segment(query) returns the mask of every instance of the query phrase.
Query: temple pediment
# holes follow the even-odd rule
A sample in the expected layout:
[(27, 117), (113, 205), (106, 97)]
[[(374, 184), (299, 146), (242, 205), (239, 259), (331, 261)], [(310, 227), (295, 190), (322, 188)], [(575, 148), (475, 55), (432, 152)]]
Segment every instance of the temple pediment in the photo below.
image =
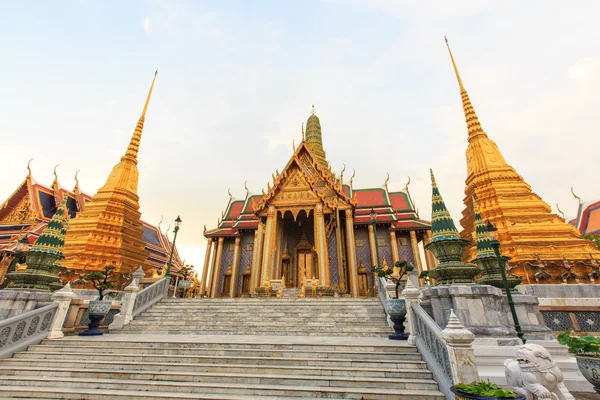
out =
[(357, 203), (343, 192), (341, 179), (335, 176), (329, 168), (325, 169), (319, 164), (318, 160), (303, 140), (281, 173), (277, 171), (273, 176), (273, 186), (268, 182), (266, 193), (263, 189), (263, 198), (254, 208), (255, 213), (259, 215), (265, 215), (269, 206), (273, 205), (280, 211), (290, 210), (295, 217), (300, 209), (312, 208), (317, 204), (322, 204), (324, 213), (330, 213), (337, 208), (351, 208)]

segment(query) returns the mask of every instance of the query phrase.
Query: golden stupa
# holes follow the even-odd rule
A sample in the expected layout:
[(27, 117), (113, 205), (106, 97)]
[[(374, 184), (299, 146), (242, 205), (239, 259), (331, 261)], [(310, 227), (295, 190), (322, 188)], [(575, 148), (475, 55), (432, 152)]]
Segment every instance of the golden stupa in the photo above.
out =
[[(465, 207), (460, 223), (462, 227), (461, 237), (475, 242), (475, 220), (472, 198), (476, 198), (480, 214), (485, 222), (490, 221), (497, 227), (502, 254), (511, 258), (510, 263), (516, 274), (525, 278), (524, 283), (535, 283), (532, 274), (547, 267), (558, 269), (551, 279), (559, 279), (562, 273), (578, 264), (581, 280), (588, 280), (586, 266), (591, 258), (600, 259), (600, 252), (591, 242), (581, 239), (581, 233), (574, 227), (552, 212), (550, 206), (539, 197), (516, 171), (512, 166), (508, 165), (494, 141), (490, 139), (481, 126), (461, 79), (449, 46), (446, 40), (451, 59), (459, 85), (468, 132), (468, 146), (466, 152), (467, 174), (464, 203)], [(475, 259), (476, 249), (474, 245), (465, 252), (465, 262)]]
[(144, 265), (149, 254), (145, 249), (142, 224), (140, 220), (138, 189), (138, 179), (137, 158), (146, 114), (158, 70), (156, 72), (143, 109), (125, 154), (114, 168), (105, 183), (85, 206), (84, 210), (77, 214), (77, 217), (70, 222), (65, 241), (63, 265), (69, 269), (80, 270), (84, 269), (88, 271), (101, 269), (106, 265), (115, 265), (118, 273), (130, 273), (142, 265), (149, 273), (152, 267)]

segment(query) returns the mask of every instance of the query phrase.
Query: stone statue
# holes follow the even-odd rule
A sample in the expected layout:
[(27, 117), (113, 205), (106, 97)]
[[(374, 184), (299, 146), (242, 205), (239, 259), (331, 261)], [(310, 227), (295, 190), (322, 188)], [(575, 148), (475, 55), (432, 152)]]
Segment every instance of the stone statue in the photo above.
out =
[(564, 386), (562, 373), (556, 365), (547, 349), (537, 344), (528, 343), (521, 346), (516, 353), (516, 359), (506, 359), (504, 363), (505, 367), (505, 374), (508, 385), (511, 389), (521, 395), (525, 395), (527, 400), (547, 399), (554, 400), (574, 400), (574, 398)]

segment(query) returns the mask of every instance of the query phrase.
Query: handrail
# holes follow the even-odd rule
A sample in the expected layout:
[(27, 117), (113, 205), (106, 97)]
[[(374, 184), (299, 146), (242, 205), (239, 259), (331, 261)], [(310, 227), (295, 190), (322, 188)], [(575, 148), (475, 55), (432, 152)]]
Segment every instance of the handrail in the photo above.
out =
[(385, 289), (386, 284), (386, 280), (382, 277), (377, 277), (378, 295), (380, 300), (383, 306), (384, 305), (385, 307), (385, 301), (391, 298), (387, 292), (386, 287)]
[(163, 278), (149, 286), (143, 289), (136, 294), (135, 301), (133, 308), (132, 315), (134, 317), (138, 315), (166, 296), (169, 286), (170, 280), (169, 276)]
[(47, 337), (50, 327), (58, 306), (55, 302), (43, 307), (0, 321), (0, 359), (10, 357), (13, 353), (24, 350), (31, 344), (37, 344)]
[(447, 399), (454, 399), (454, 395), (450, 390), (453, 384), (451, 368), (447, 345), (441, 334), (442, 330), (423, 308), (420, 304), (413, 302), (411, 309), (414, 323), (413, 328), (415, 329), (416, 345), (434, 378), (438, 382), (440, 390), (444, 393)]

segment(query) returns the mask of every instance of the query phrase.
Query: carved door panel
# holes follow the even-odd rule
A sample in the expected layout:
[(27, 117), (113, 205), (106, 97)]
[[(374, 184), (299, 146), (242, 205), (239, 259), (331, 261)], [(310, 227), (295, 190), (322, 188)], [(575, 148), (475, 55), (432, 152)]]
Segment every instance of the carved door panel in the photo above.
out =
[(297, 265), (298, 279), (297, 281), (301, 283), (305, 276), (309, 279), (312, 278), (313, 266), (313, 259), (311, 251), (299, 251), (298, 256)]

